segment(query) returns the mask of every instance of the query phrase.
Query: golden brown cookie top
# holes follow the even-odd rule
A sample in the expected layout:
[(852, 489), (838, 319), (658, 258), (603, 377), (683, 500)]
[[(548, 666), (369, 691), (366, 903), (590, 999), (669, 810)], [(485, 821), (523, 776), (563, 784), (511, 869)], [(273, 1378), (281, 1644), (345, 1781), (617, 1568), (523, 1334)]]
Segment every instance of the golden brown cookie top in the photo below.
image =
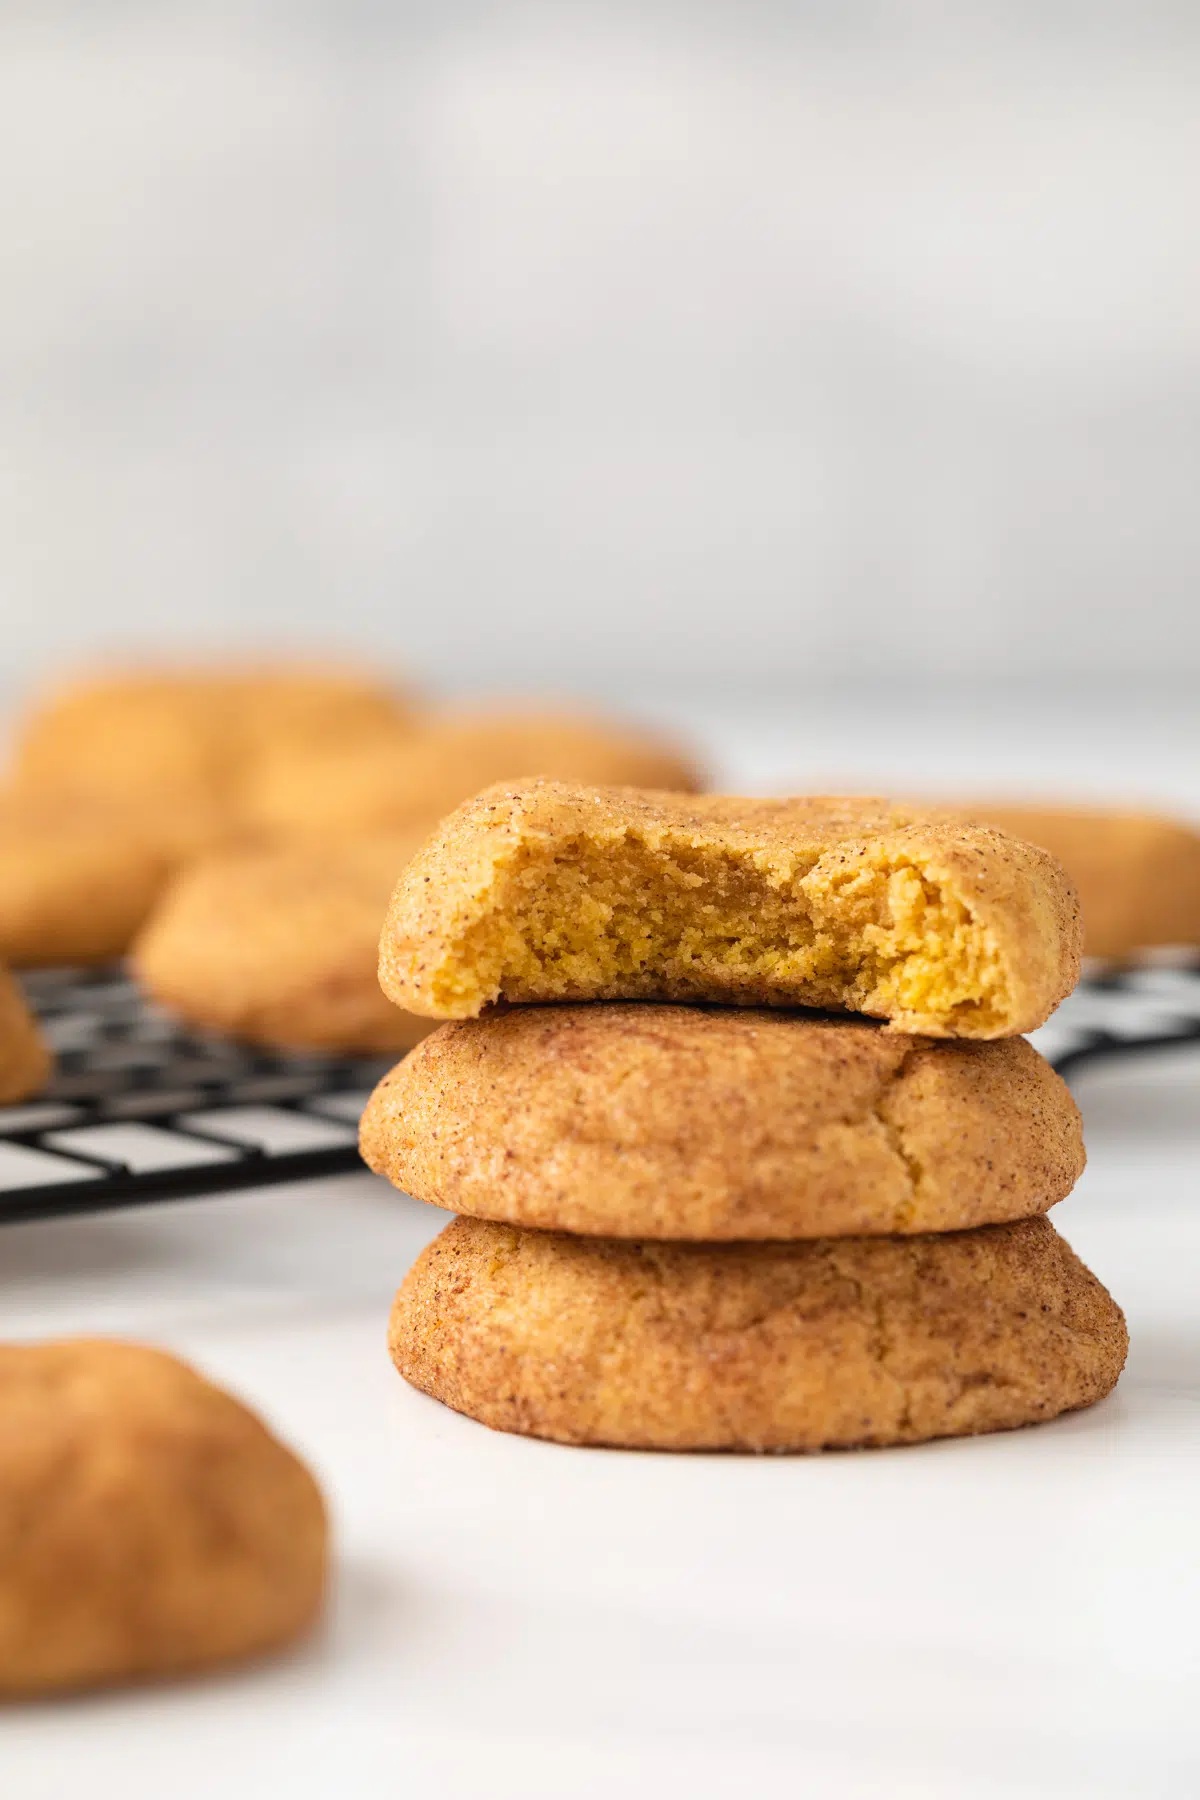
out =
[[(6, 1472), (16, 1459), (26, 1466), (38, 1461), (34, 1452), (73, 1432), (126, 1434), (135, 1437), (150, 1426), (181, 1437), (199, 1424), (212, 1449), (220, 1440), (272, 1443), (266, 1427), (244, 1404), (208, 1381), (186, 1362), (158, 1348), (117, 1339), (80, 1337), (40, 1342), (7, 1342), (0, 1344), (0, 1419)], [(22, 1442), (30, 1456), (17, 1458)], [(103, 1438), (97, 1435), (97, 1448), (104, 1448)]]
[(360, 1141), (366, 1163), (411, 1195), (458, 1213), (533, 1227), (609, 1236), (717, 1241), (958, 1230), (1042, 1213), (1068, 1193), (1085, 1165), (1079, 1113), (1065, 1084), (1025, 1039), (940, 1043), (887, 1033), (872, 1023), (791, 1013), (617, 1002), (604, 1005), (519, 1007), (441, 1026), (379, 1084), (363, 1116)]
[(367, 735), (316, 754), (298, 755), (281, 745), (249, 778), (245, 796), (246, 817), (258, 830), (283, 837), (326, 835), (390, 827), (429, 830), (433, 823), (486, 785), (543, 776), (562, 781), (641, 786), (689, 791), (702, 784), (695, 766), (665, 741), (641, 729), (567, 713), (497, 709), (431, 719), (424, 730), (405, 736)]
[(874, 798), (819, 797), (764, 799), (578, 787), (541, 781), (489, 788), (449, 817), (408, 866), (392, 900), (381, 945), (380, 980), (391, 998), (411, 1011), (441, 1018), (471, 1017), (500, 998), (514, 1002), (643, 999), (828, 1007), (881, 1017), (902, 1032), (999, 1038), (1041, 1025), (1079, 977), (1078, 907), (1070, 883), (1049, 854), (992, 830)]
[(410, 703), (370, 677), (303, 667), (276, 669), (232, 666), (181, 670), (147, 669), (83, 677), (47, 697), (31, 712), (17, 741), (15, 779), (20, 787), (126, 802), (169, 796), (178, 801), (227, 809), (240, 804), (240, 787), (257, 759), (283, 744), (298, 752), (360, 732), (399, 731), (412, 722)]
[(171, 1355), (137, 1344), (84, 1338), (37, 1344), (0, 1344), (0, 1694), (29, 1694), (173, 1673), (252, 1655), (292, 1639), (311, 1624), (321, 1604), (327, 1554), (327, 1524), (321, 1494), (307, 1469), (248, 1408)]

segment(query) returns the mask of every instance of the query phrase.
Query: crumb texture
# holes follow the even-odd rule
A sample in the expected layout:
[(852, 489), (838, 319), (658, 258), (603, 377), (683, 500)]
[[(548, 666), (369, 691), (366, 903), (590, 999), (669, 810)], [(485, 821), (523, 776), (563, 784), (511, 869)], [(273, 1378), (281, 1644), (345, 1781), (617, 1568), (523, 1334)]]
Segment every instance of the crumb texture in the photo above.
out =
[(905, 1038), (868, 1023), (761, 1010), (616, 1003), (602, 1006), (523, 1007), (441, 1026), (380, 1083), (364, 1114), (360, 1141), (367, 1164), (410, 1194), (451, 1211), (526, 1226), (610, 1236), (707, 1240), (768, 1239), (954, 1230), (1042, 1213), (1070, 1191), (1085, 1164), (1079, 1112), (1065, 1084), (1024, 1038), (982, 1043)]
[(1017, 1427), (1093, 1403), (1112, 1390), (1124, 1363), (1128, 1339), (1120, 1309), (1044, 1218), (938, 1236), (815, 1240), (808, 1243), (705, 1246), (588, 1239), (457, 1218), (419, 1257), (397, 1295), (389, 1333), (392, 1358), (405, 1379), (448, 1405), (494, 1428), (571, 1443), (669, 1450), (797, 1451), (906, 1443)]
[(322, 1603), (327, 1559), (327, 1525), (322, 1498), (309, 1472), (248, 1409), (169, 1355), (137, 1345), (83, 1339), (0, 1347), (0, 1696), (29, 1696), (177, 1674), (254, 1656), (290, 1642), (312, 1626)]
[(1048, 854), (989, 830), (871, 800), (817, 798), (773, 801), (536, 784), (488, 789), (448, 819), (410, 866), (394, 897), (381, 945), (380, 980), (396, 1003), (436, 1018), (474, 1018), (490, 1003), (646, 999), (843, 1009), (878, 1017), (905, 1033), (990, 1038), (1024, 1032), (1041, 1023), (1079, 977), (1079, 925), (1073, 890)]

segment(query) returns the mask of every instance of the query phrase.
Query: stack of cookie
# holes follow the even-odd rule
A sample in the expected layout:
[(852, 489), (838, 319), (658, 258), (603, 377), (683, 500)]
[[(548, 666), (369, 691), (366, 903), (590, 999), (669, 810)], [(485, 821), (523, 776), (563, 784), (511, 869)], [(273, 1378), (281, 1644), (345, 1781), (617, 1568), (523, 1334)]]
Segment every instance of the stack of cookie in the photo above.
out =
[(1078, 1114), (1060, 1079), (1019, 1034), (1039, 1025), (1077, 979), (1078, 911), (1063, 872), (1046, 853), (990, 830), (873, 801), (756, 801), (532, 784), (490, 789), (450, 817), (401, 878), (383, 933), (380, 977), (389, 998), (416, 1014), (446, 1020), (376, 1091), (362, 1124), (365, 1160), (401, 1187), (460, 1215), (419, 1258), (395, 1301), (390, 1347), (402, 1375), (427, 1392), (491, 1426), (569, 1442), (669, 1449), (794, 1450), (904, 1442), (1018, 1426), (1096, 1401), (1116, 1383), (1127, 1347), (1121, 1311), (1044, 1218), (1084, 1166)]

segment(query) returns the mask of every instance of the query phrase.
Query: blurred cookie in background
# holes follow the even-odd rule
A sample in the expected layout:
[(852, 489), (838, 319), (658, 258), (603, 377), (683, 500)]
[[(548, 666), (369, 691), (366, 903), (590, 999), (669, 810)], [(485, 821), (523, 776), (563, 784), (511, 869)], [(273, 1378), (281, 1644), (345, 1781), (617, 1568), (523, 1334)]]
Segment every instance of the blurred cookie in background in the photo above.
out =
[(19, 989), (6, 969), (0, 966), (0, 1105), (8, 1105), (35, 1094), (48, 1080), (52, 1067), (52, 1059), (38, 1027)]
[(59, 795), (20, 793), (0, 795), (0, 960), (19, 966), (101, 963), (123, 955), (173, 869), (196, 855), (210, 853), (227, 835), (227, 825), (211, 808), (195, 805), (120, 808)]
[(262, 759), (246, 783), (244, 816), (248, 827), (279, 838), (342, 835), (380, 828), (429, 830), (437, 820), (487, 785), (535, 776), (594, 785), (632, 786), (693, 792), (704, 786), (700, 771), (681, 749), (643, 729), (562, 712), (543, 712), (510, 707), (435, 718), (426, 729), (406, 737), (379, 735), (296, 754), (280, 742)]
[(410, 1048), (434, 1023), (414, 1018), (386, 1000), (377, 980), (378, 941), (391, 890), (420, 839), (392, 833), (330, 844), (244, 851), (200, 861), (180, 873), (167, 889), (133, 949), (133, 976), (150, 995), (189, 1023), (267, 1047), (367, 1054)]
[(1002, 804), (980, 801), (960, 810), (974, 822), (989, 825), (1049, 851), (1065, 868), (1078, 889), (1083, 914), (1085, 955), (1105, 959), (1121, 959), (1144, 947), (1200, 945), (1200, 831), (1183, 822), (1155, 814), (1104, 809)]
[(242, 1403), (166, 1352), (112, 1339), (0, 1344), (0, 1697), (20, 1698), (182, 1674), (267, 1653), (305, 1635), (319, 1616), (327, 1578), (328, 1524), (320, 1490), (305, 1465)]
[(195, 669), (146, 668), (80, 678), (35, 704), (17, 735), (13, 780), (23, 790), (137, 805), (157, 801), (237, 812), (243, 781), (258, 758), (269, 751), (304, 752), (363, 733), (399, 734), (410, 727), (414, 715), (408, 699), (367, 676), (301, 667), (270, 669), (232, 666)]

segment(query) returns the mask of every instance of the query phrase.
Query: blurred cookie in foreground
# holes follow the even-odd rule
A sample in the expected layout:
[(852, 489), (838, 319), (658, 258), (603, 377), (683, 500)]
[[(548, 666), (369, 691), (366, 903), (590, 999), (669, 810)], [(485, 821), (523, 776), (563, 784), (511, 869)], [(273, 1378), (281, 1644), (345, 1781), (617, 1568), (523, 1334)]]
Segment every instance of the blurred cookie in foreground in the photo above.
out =
[(790, 1243), (708, 1245), (592, 1239), (457, 1218), (420, 1255), (396, 1296), (388, 1339), (392, 1358), (406, 1380), (456, 1410), (494, 1428), (569, 1443), (666, 1450), (796, 1451), (906, 1443), (1013, 1428), (1094, 1403), (1112, 1389), (1124, 1364), (1128, 1334), (1118, 1305), (1043, 1217), (929, 1237), (836, 1238)]
[(293, 755), (282, 744), (263, 760), (246, 785), (245, 814), (248, 824), (269, 835), (305, 837), (383, 828), (427, 828), (488, 784), (537, 776), (598, 785), (627, 785), (690, 792), (704, 786), (699, 769), (684, 753), (656, 735), (631, 726), (562, 713), (500, 709), (432, 720), (427, 729), (404, 738), (380, 735), (322, 749), (319, 754)]
[(224, 822), (204, 807), (117, 807), (67, 797), (21, 793), (0, 795), (0, 959), (19, 966), (103, 963), (124, 953), (172, 871), (193, 856), (211, 851), (227, 833)]
[(432, 1027), (407, 1014), (385, 999), (377, 978), (378, 938), (390, 893), (416, 842), (403, 835), (379, 834), (333, 845), (245, 851), (198, 862), (181, 872), (164, 894), (133, 950), (132, 973), (149, 994), (187, 1022), (264, 1046), (368, 1054), (408, 1048)]
[(1041, 1024), (1079, 979), (1080, 934), (1075, 893), (1059, 865), (1044, 851), (986, 828), (875, 797), (806, 796), (781, 799), (694, 795), (536, 781), (489, 787), (448, 817), (408, 865), (393, 896), (380, 946), (380, 981), (394, 1003), (431, 1018), (470, 1018), (498, 999), (519, 1003), (630, 999), (830, 1008), (881, 1017), (903, 1034), (997, 1038), (1026, 1032)]
[(9, 1105), (36, 1093), (50, 1077), (52, 1060), (37, 1024), (16, 984), (6, 969), (0, 966), (0, 1105)]
[(319, 1615), (326, 1583), (329, 1530), (321, 1494), (309, 1471), (248, 1408), (177, 1359), (156, 1349), (110, 1340), (79, 1339), (0, 1346), (0, 1696), (21, 1698), (183, 1674), (277, 1650), (306, 1634)]
[(605, 1236), (703, 1240), (777, 1239), (958, 1230), (1042, 1213), (1068, 1194), (1085, 1165), (1079, 1112), (1064, 1082), (1023, 1037), (983, 1043), (905, 1038), (867, 1023), (771, 1011), (613, 1003), (607, 1005), (526, 1007), (442, 1025), (378, 1085), (362, 1119), (363, 1159), (408, 1194), (454, 1212), (517, 1225)]
[(1083, 918), (1085, 955), (1117, 960), (1147, 946), (1200, 946), (1200, 831), (1183, 822), (1154, 814), (1079, 808), (1003, 805), (980, 802), (964, 810), (964, 815), (1046, 849), (1062, 864), (1078, 888)]
[(297, 752), (344, 740), (357, 732), (397, 734), (411, 724), (412, 710), (407, 699), (369, 677), (302, 667), (262, 668), (231, 666), (193, 669), (149, 668), (84, 676), (47, 697), (31, 711), (17, 737), (14, 778), (19, 787), (133, 805), (163, 799), (183, 805), (237, 810), (243, 783), (256, 760), (278, 745)]

